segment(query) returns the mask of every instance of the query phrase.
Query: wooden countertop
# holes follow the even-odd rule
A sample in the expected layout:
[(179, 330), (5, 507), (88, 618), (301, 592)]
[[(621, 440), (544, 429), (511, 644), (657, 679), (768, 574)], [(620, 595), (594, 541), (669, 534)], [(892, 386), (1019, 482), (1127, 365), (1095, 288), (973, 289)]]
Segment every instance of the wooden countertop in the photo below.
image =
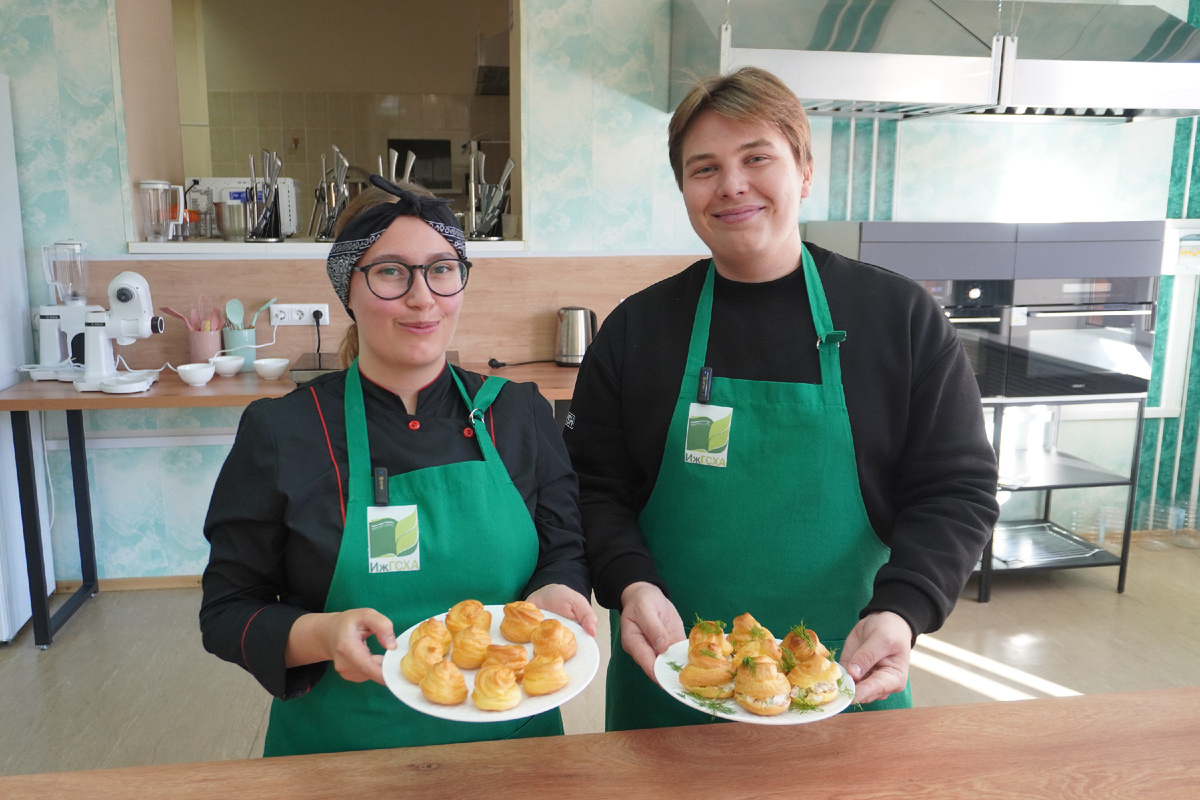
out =
[[(281, 396), (293, 390), (296, 384), (287, 378), (271, 381), (262, 379), (255, 372), (243, 372), (231, 377), (216, 376), (201, 388), (186, 385), (172, 370), (164, 369), (156, 383), (146, 392), (123, 394), (110, 394), (98, 391), (77, 392), (71, 383), (55, 381), (24, 381), (0, 392), (0, 411), (137, 409), (142, 408), (240, 406), (259, 398)], [(480, 373), (501, 375), (515, 381), (536, 382), (542, 395), (550, 401), (571, 399), (578, 370), (572, 367), (559, 367), (553, 364), (536, 364), (492, 370), (485, 364), (468, 363), (464, 367)]]
[(235, 797), (241, 800), (353, 797), (358, 800), (405, 797), (552, 798), (836, 798), (840, 800), (974, 798), (1036, 800), (1195, 798), (1200, 782), (1200, 686), (1137, 692), (841, 715), (823, 722), (786, 727), (732, 724), (284, 758), (186, 764), (0, 778), (0, 796), (10, 800), (74, 796), (100, 800), (152, 797), (158, 799)]
[(540, 393), (549, 401), (571, 400), (578, 374), (578, 367), (564, 367), (551, 363), (539, 363), (493, 369), (485, 363), (466, 362), (461, 365), (466, 369), (486, 375), (495, 375), (519, 382), (536, 382)]
[(72, 383), (55, 381), (23, 381), (0, 392), (0, 411), (133, 409), (146, 408), (230, 406), (245, 405), (255, 399), (280, 396), (295, 388), (295, 383), (285, 377), (279, 380), (264, 380), (254, 372), (243, 372), (231, 377), (216, 376), (203, 386), (195, 387), (186, 384), (171, 369), (164, 369), (148, 391), (128, 394), (111, 394), (98, 391), (77, 392)]

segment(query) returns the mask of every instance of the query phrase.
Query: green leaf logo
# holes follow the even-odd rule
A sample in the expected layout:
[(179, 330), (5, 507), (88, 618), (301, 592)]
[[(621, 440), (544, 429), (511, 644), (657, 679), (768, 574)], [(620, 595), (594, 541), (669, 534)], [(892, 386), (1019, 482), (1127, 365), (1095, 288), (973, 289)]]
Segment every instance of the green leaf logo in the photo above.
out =
[(418, 545), (419, 530), (417, 519), (417, 512), (415, 509), (410, 515), (395, 523), (393, 527), (394, 536), (395, 554), (400, 557), (408, 555), (415, 551)]
[(728, 445), (731, 419), (731, 415), (713, 422), (708, 432), (707, 447), (707, 452), (712, 453), (719, 453), (724, 451)]
[(393, 555), (396, 542), (395, 532), (397, 525), (396, 520), (389, 518), (384, 518), (371, 521), (368, 529), (369, 545), (369, 556), (373, 559)]
[(689, 417), (685, 448), (692, 451), (706, 452), (710, 441), (710, 430), (713, 424), (713, 420), (707, 417), (702, 416), (698, 417)]

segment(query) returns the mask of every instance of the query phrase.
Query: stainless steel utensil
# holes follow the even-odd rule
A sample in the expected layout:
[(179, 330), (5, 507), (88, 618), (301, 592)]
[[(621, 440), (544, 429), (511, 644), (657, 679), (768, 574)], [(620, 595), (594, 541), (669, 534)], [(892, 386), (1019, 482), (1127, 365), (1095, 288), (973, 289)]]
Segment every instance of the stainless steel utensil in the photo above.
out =
[(410, 181), (412, 170), (416, 160), (416, 155), (412, 151), (408, 151), (406, 157), (405, 167), (402, 180), (406, 182)]

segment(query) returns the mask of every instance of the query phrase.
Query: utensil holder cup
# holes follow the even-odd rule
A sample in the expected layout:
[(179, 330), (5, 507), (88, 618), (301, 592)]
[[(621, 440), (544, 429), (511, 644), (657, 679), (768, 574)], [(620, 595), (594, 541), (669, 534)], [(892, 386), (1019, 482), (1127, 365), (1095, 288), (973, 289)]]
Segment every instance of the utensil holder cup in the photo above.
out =
[(255, 328), (240, 329), (226, 328), (221, 331), (224, 343), (224, 350), (230, 355), (242, 355), (245, 360), (241, 372), (252, 372), (256, 353), (254, 346), (256, 342), (256, 332)]
[(219, 352), (222, 346), (222, 336), (220, 330), (211, 330), (209, 331), (188, 331), (188, 339), (190, 363), (206, 363)]

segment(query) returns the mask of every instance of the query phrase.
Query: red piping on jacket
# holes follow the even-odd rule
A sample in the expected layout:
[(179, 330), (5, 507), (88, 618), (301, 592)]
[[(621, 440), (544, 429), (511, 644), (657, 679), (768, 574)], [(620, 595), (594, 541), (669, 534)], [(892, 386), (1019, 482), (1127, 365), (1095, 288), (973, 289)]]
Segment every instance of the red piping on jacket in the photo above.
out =
[(315, 392), (315, 388), (310, 385), (310, 391), (314, 400), (322, 426), (327, 443), (329, 453), (334, 470), (337, 484), (337, 494), (341, 510), (341, 514), (344, 528), (346, 520), (346, 512), (339, 467), (334, 456), (332, 445), (323, 413)]
[(247, 622), (244, 628), (240, 641), (240, 647), (243, 660), (243, 666), (247, 669), (249, 669), (247, 657), (245, 651), (245, 637), (249, 627), (258, 614), (262, 612), (267, 606), (264, 607), (255, 612)]

